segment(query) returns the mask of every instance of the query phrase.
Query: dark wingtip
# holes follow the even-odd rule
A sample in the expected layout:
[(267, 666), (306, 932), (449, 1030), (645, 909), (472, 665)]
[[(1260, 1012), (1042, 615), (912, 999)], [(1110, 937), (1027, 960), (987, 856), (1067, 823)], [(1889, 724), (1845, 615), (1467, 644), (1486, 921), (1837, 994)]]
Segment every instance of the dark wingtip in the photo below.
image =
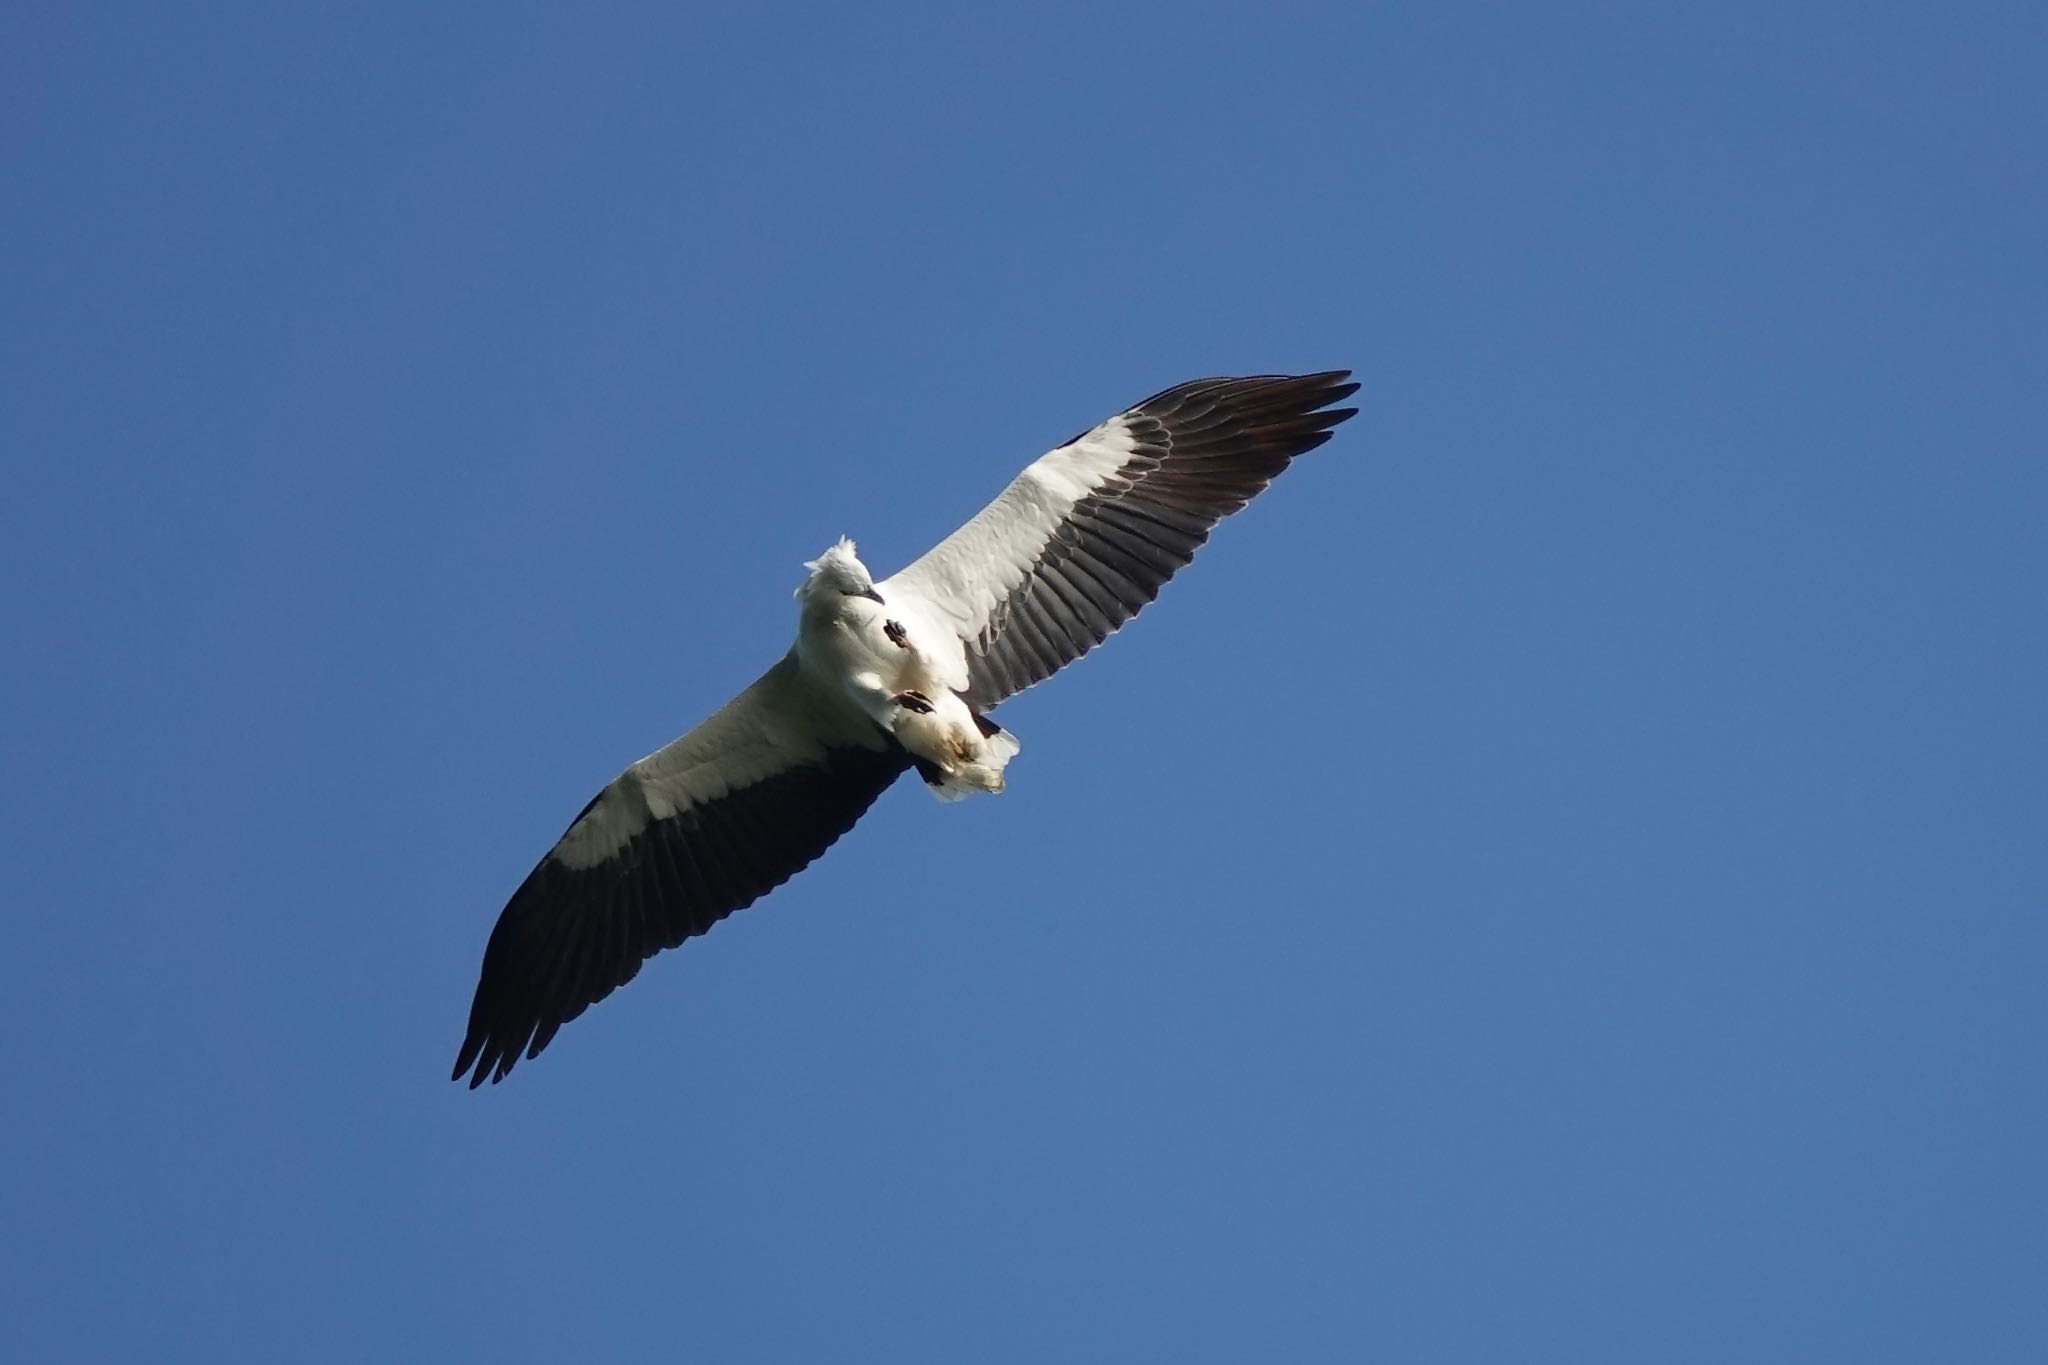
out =
[(451, 1081), (460, 1082), (467, 1078), (468, 1087), (473, 1090), (481, 1084), (488, 1067), (488, 1059), (483, 1057), (485, 1038), (479, 1031), (472, 1030), (462, 1046), (450, 1077)]
[[(1296, 377), (1288, 381), (1308, 390), (1314, 401), (1312, 405), (1315, 409), (1326, 409), (1329, 404), (1341, 402), (1359, 391), (1362, 383), (1350, 379), (1351, 371), (1347, 369), (1338, 369)], [(1357, 408), (1338, 411), (1320, 413), (1340, 421), (1356, 414)]]
[[(1350, 379), (1351, 371), (1346, 368), (1298, 377), (1294, 382), (1305, 389), (1313, 400), (1312, 407), (1318, 410), (1327, 409), (1328, 405), (1346, 400), (1360, 390), (1361, 382)], [(1357, 409), (1353, 408), (1340, 412), (1321, 413), (1341, 420), (1355, 414)]]
[(494, 1085), (501, 1081), (520, 1059), (521, 1048), (503, 1048), (484, 1032), (478, 1032), (466, 1041), (451, 1075), (451, 1080), (459, 1082), (466, 1080), (469, 1090), (479, 1089), (486, 1081)]

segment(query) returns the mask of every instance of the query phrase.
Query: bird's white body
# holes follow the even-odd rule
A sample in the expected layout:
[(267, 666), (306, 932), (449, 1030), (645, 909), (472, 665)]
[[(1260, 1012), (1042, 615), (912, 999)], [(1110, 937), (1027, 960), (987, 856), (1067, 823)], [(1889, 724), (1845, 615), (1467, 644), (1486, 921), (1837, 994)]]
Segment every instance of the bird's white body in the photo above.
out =
[[(927, 782), (936, 798), (950, 802), (975, 792), (1000, 792), (1004, 788), (1003, 768), (1021, 749), (1012, 734), (982, 723), (960, 695), (969, 680), (964, 649), (957, 635), (934, 626), (925, 605), (910, 588), (894, 588), (885, 596), (876, 590), (851, 541), (843, 540), (810, 566), (810, 576), (796, 594), (801, 604), (794, 654), (808, 682), (849, 699), (943, 780)], [(834, 575), (866, 595), (832, 590)]]

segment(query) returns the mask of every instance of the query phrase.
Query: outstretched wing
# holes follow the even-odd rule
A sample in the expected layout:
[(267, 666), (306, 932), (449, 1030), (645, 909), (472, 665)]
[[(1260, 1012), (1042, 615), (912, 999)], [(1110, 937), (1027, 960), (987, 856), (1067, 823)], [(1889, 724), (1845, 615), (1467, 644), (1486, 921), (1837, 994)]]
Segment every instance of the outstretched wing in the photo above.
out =
[(1223, 517), (1241, 508), (1298, 455), (1329, 440), (1330, 429), (1357, 411), (1332, 406), (1358, 389), (1343, 370), (1310, 375), (1203, 379), (1170, 388), (1032, 462), (989, 506), (933, 549), (877, 588), (888, 602), (905, 593), (922, 605), (934, 624), (954, 631), (964, 646), (967, 702), (980, 711), (1044, 679), (1101, 642), (1154, 598)]
[(521, 1057), (536, 1057), (562, 1025), (634, 977), (645, 959), (704, 931), (788, 879), (827, 849), (910, 764), (907, 754), (870, 721), (815, 692), (788, 657), (697, 728), (628, 768), (594, 798), (513, 895), (489, 938), (467, 1030), (453, 1073), (472, 1086), (503, 1078)]

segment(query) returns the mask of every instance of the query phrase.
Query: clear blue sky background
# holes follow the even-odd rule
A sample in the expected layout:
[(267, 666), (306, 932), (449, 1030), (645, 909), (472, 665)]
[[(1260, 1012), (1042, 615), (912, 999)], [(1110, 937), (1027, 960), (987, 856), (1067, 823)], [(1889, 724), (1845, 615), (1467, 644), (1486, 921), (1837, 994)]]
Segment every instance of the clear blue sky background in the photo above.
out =
[[(1084, 8), (201, 7), (10, 5), (0, 40), (5, 862), (0, 1353), (11, 1359), (2039, 1361), (2048, 1357), (2048, 734), (2048, 115), (2041, 6)], [(725, 699), (786, 646), (801, 563), (843, 531), (892, 569), (965, 517), (1042, 448), (1151, 391), (1194, 374), (1355, 367), (1364, 413), (1243, 517), (1112, 647), (1002, 713), (1025, 743), (1007, 796), (944, 809), (907, 784), (821, 864), (588, 1014), (506, 1084), (474, 1095), (447, 1082), (485, 936), (504, 898), (597, 785)]]

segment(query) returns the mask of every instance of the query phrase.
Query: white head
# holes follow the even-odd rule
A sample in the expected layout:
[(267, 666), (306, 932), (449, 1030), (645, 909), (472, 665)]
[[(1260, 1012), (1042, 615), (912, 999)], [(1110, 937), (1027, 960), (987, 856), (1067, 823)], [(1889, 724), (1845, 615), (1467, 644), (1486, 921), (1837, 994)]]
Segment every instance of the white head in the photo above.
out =
[(843, 537), (815, 560), (806, 562), (807, 577), (794, 594), (802, 602), (827, 597), (860, 597), (879, 602), (883, 600), (875, 590), (872, 575), (856, 556), (854, 541)]

